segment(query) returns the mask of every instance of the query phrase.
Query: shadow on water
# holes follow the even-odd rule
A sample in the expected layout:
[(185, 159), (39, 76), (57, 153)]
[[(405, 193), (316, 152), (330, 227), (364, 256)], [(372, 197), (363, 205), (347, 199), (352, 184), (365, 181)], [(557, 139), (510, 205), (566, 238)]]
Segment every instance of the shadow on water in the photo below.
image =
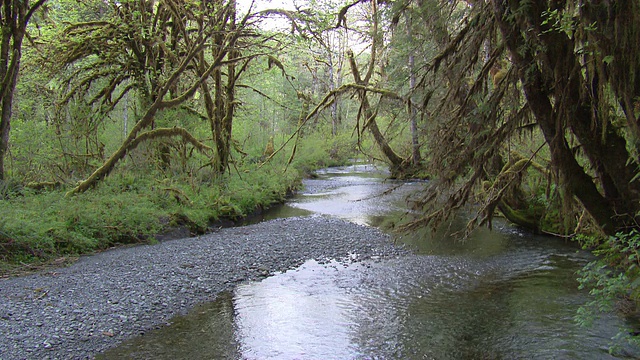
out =
[(143, 336), (133, 339), (122, 344), (118, 347), (98, 356), (97, 358), (111, 359), (239, 359), (239, 346), (235, 339), (235, 329), (234, 322), (235, 312), (231, 293), (222, 293), (213, 303), (197, 306), (187, 315), (174, 317), (170, 326), (157, 330), (148, 332)]
[[(577, 290), (575, 272), (591, 259), (591, 255), (557, 239), (530, 235), (507, 226), (498, 227), (495, 231), (479, 230), (466, 242), (453, 241), (445, 234), (416, 233), (398, 240), (416, 249), (416, 254), (391, 260), (348, 263), (308, 261), (300, 267), (257, 282), (241, 284), (231, 293), (224, 294), (213, 303), (200, 306), (186, 316), (175, 318), (171, 326), (146, 334), (104, 354), (104, 358), (207, 359), (564, 359), (640, 358), (638, 349), (623, 348), (617, 357), (607, 353), (611, 339), (625, 322), (612, 314), (601, 316), (593, 328), (580, 328), (573, 319), (577, 308), (588, 300), (588, 295)], [(407, 196), (421, 188), (422, 183), (401, 183), (385, 181), (385, 173), (363, 166), (324, 170), (317, 179), (307, 180), (305, 190), (283, 207), (284, 214), (302, 211), (337, 217), (372, 226), (381, 226), (391, 217), (403, 214)]]

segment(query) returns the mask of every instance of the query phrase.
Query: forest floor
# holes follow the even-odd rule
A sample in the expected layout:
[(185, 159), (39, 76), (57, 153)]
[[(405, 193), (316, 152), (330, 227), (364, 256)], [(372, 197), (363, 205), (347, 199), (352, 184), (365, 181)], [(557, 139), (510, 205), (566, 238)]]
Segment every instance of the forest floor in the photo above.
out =
[(345, 261), (360, 261), (399, 256), (406, 251), (393, 245), (389, 237), (375, 229), (339, 220), (315, 216), (316, 217), (280, 219), (248, 226), (222, 229), (214, 233), (196, 237), (164, 241), (157, 244), (118, 248), (82, 258), (68, 267), (50, 268), (35, 274), (0, 280), (0, 334), (0, 358), (5, 360), (33, 358), (44, 359), (80, 359), (91, 358), (131, 337), (142, 336), (149, 331), (169, 324), (172, 317), (185, 313), (198, 304), (214, 300), (220, 292), (231, 289), (239, 282), (261, 279), (274, 273), (297, 267), (307, 260), (341, 259)]

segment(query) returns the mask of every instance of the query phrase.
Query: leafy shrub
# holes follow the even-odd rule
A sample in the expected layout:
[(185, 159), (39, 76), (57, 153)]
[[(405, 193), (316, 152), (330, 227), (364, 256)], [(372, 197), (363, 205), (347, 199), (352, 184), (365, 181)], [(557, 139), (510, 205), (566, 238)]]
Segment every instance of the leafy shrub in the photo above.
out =
[(293, 160), (293, 166), (304, 173), (309, 173), (317, 168), (343, 165), (347, 164), (356, 154), (356, 139), (351, 137), (349, 133), (329, 138), (324, 137), (320, 134), (315, 134), (304, 138), (304, 139), (298, 146), (299, 148)]
[[(587, 326), (592, 324), (597, 314), (605, 312), (620, 311), (626, 315), (636, 313), (640, 300), (640, 234), (635, 229), (627, 233), (619, 233), (606, 239), (602, 242), (594, 252), (600, 258), (585, 265), (578, 273), (579, 289), (587, 289), (594, 298), (579, 308), (576, 320), (581, 324)], [(640, 346), (640, 338), (629, 335), (632, 333), (627, 329), (621, 329), (616, 338), (625, 339)], [(599, 242), (594, 238), (582, 236), (581, 240), (585, 246), (591, 247)]]
[(11, 179), (6, 180), (0, 180), (0, 200), (8, 200), (8, 199), (23, 195), (24, 186), (18, 181)]

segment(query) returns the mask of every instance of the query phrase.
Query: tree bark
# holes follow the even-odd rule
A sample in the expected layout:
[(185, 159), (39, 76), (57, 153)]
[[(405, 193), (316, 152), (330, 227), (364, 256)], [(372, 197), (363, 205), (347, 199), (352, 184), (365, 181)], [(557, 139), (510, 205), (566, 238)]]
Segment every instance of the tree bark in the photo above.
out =
[[(413, 103), (413, 93), (415, 90), (416, 85), (415, 62), (415, 50), (410, 49), (408, 60), (409, 82), (410, 91), (409, 102), (410, 121), (411, 127), (412, 151), (412, 162), (413, 166), (417, 166), (421, 163), (420, 146), (418, 128), (417, 113)], [(412, 17), (411, 13), (407, 13), (406, 17), (407, 19), (407, 31), (408, 41), (411, 46), (413, 46), (413, 40)]]
[[(551, 151), (552, 162), (559, 171), (563, 183), (570, 192), (575, 195), (606, 233), (613, 234), (621, 225), (614, 217), (616, 213), (615, 200), (604, 196), (597, 187), (595, 181), (578, 162), (564, 135), (568, 125), (584, 147), (585, 152), (592, 163), (599, 161), (603, 166), (595, 171), (606, 169), (600, 176), (609, 176), (615, 168), (620, 174), (623, 182), (628, 179), (625, 166), (620, 166), (620, 161), (626, 162), (627, 156), (617, 159), (612, 159), (608, 156), (621, 156), (618, 139), (611, 134), (607, 134), (605, 141), (610, 141), (608, 148), (601, 145), (592, 131), (587, 131), (586, 126), (593, 123), (591, 117), (585, 114), (585, 105), (580, 99), (576, 71), (580, 71), (577, 63), (572, 60), (574, 47), (555, 39), (555, 44), (549, 44), (544, 56), (550, 63), (541, 63), (548, 68), (541, 68), (532, 47), (528, 44), (524, 34), (532, 34), (532, 24), (542, 24), (538, 19), (521, 19), (514, 15), (520, 10), (520, 2), (515, 0), (493, 0), (493, 9), (498, 25), (519, 75), (528, 104), (536, 120)], [(547, 9), (545, 1), (532, 2), (526, 13), (530, 16), (535, 16)], [(624, 186), (620, 195), (630, 195), (629, 186)], [(549, 71), (558, 75), (550, 77)], [(551, 100), (552, 95), (556, 101)], [(611, 154), (605, 155), (610, 150)]]
[(2, 81), (0, 91), (1, 110), (0, 111), (0, 180), (5, 180), (5, 158), (7, 154), (9, 145), (9, 135), (11, 128), (11, 124), (12, 110), (15, 88), (17, 84), (22, 53), (22, 44), (28, 23), (34, 12), (44, 4), (47, 0), (40, 0), (30, 6), (28, 0), (20, 1), (15, 1), (5, 0), (0, 5), (0, 30), (2, 31), (0, 43), (0, 81)]
[[(385, 156), (391, 164), (392, 173), (401, 169), (405, 160), (395, 153), (388, 143), (381, 131), (380, 131), (376, 121), (376, 114), (371, 109), (367, 95), (367, 91), (364, 89), (359, 89), (357, 91), (366, 120), (362, 127), (362, 131), (368, 128), (377, 144)], [(356, 64), (353, 52), (349, 51), (348, 55), (352, 73), (356, 84), (367, 87), (367, 82), (361, 78), (361, 76)]]
[(207, 106), (213, 106), (212, 111), (208, 110), (208, 115), (210, 118), (211, 128), (216, 150), (215, 165), (217, 173), (223, 173), (229, 168), (229, 161), (231, 154), (231, 138), (233, 123), (233, 119), (235, 112), (235, 99), (236, 65), (233, 60), (238, 56), (238, 52), (235, 48), (236, 44), (237, 35), (233, 34), (236, 32), (236, 7), (235, 0), (231, 0), (229, 4), (229, 17), (226, 31), (234, 35), (228, 39), (222, 32), (213, 37), (216, 45), (213, 50), (215, 58), (226, 55), (229, 61), (227, 68), (227, 77), (226, 85), (223, 81), (222, 70), (218, 69), (213, 73), (214, 89), (213, 100), (209, 99)]

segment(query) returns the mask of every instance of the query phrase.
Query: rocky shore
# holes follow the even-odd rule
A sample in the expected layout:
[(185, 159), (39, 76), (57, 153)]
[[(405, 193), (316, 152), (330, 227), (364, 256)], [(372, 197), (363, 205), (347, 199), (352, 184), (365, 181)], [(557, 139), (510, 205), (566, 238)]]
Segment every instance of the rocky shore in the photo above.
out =
[(214, 233), (193, 238), (173, 240), (151, 245), (115, 249), (91, 256), (83, 257), (72, 266), (0, 281), (0, 359), (89, 359), (131, 337), (142, 336), (148, 331), (166, 325), (173, 316), (185, 313), (197, 304), (214, 300), (219, 293), (230, 289), (239, 282), (259, 279), (274, 273), (296, 267), (309, 259), (321, 260), (354, 258), (358, 261), (398, 256), (404, 251), (393, 246), (388, 236), (375, 229), (325, 217), (313, 217), (280, 219), (249, 226), (224, 229)]

